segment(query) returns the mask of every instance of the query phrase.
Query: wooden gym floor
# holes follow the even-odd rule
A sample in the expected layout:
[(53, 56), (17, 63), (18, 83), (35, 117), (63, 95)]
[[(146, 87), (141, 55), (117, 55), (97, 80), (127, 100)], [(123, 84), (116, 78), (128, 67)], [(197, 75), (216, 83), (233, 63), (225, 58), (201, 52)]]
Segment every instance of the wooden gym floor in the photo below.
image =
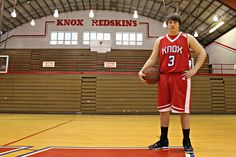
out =
[[(50, 146), (65, 146), (88, 147), (145, 147), (148, 145), (153, 143), (159, 136), (159, 115), (74, 115), (26, 114), (0, 114), (0, 130), (1, 136), (0, 141), (0, 145), (4, 146), (32, 146), (34, 147), (9, 154), (3, 156), (11, 157), (16, 156), (30, 152), (34, 150)], [(196, 157), (236, 157), (236, 138), (235, 134), (236, 126), (236, 115), (191, 115), (191, 133), (192, 143), (194, 147)], [(182, 146), (182, 133), (178, 115), (172, 115), (169, 134), (170, 146)]]

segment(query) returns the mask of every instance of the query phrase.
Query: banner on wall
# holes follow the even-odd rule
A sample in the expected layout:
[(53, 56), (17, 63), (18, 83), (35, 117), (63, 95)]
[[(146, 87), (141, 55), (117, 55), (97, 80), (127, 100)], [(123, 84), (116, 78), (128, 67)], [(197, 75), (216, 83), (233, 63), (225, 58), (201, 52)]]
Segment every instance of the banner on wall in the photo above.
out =
[(55, 67), (55, 61), (43, 61), (43, 67)]
[(107, 68), (116, 68), (117, 66), (116, 62), (104, 62), (104, 67)]

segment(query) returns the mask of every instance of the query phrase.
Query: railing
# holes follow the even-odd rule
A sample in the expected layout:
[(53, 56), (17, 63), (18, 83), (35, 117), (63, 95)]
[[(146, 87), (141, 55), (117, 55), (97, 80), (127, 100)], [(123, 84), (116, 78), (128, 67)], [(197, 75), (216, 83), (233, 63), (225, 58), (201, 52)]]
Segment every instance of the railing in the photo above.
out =
[(209, 73), (216, 74), (236, 74), (236, 64), (209, 64)]
[[(15, 73), (16, 74), (30, 74), (28, 73), (35, 74), (119, 74), (126, 74), (130, 75), (135, 74), (135, 76), (142, 67), (144, 63), (142, 62), (136, 62), (136, 64), (133, 63), (135, 62), (130, 62), (133, 64), (129, 64), (127, 61), (126, 64), (120, 65), (118, 62), (118, 66), (115, 68), (105, 68), (101, 70), (99, 70), (97, 69), (98, 65), (91, 66), (87, 66), (87, 69), (92, 69), (90, 70), (80, 69), (76, 69), (76, 65), (75, 68), (73, 68), (77, 70), (68, 70), (70, 67), (65, 66), (65, 68), (69, 68), (65, 70), (54, 69), (56, 70), (51, 69), (49, 70), (46, 69), (44, 71), (43, 69), (36, 71), (23, 71), (25, 70), (19, 71), (15, 71), (11, 63), (8, 73), (9, 74)], [(202, 75), (203, 74), (236, 74), (236, 64), (205, 64), (198, 72), (198, 74)]]

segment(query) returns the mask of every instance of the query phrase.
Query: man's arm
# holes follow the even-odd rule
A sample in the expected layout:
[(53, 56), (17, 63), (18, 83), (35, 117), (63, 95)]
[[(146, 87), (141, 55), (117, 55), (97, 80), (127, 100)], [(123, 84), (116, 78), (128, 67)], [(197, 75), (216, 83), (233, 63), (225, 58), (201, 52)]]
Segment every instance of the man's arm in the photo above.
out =
[(159, 46), (160, 38), (158, 38), (155, 42), (154, 47), (152, 53), (149, 58), (144, 65), (141, 70), (140, 70), (138, 75), (141, 81), (145, 82), (143, 83), (147, 82), (142, 78), (146, 75), (143, 74), (144, 69), (146, 69), (148, 67), (156, 65), (158, 61), (159, 51)]
[(200, 44), (192, 35), (188, 34), (188, 39), (190, 48), (192, 49), (195, 54), (197, 54), (198, 57), (197, 58), (196, 64), (195, 64), (194, 68), (190, 69), (190, 70), (185, 72), (184, 77), (185, 75), (188, 79), (189, 78), (196, 74), (197, 72), (203, 64), (205, 60), (206, 56), (206, 52), (202, 46)]
[(159, 45), (160, 39), (158, 38), (155, 42), (154, 47), (152, 53), (149, 58), (144, 65), (140, 71), (142, 71), (148, 67), (156, 65), (158, 60), (159, 52), (158, 54), (159, 50)]

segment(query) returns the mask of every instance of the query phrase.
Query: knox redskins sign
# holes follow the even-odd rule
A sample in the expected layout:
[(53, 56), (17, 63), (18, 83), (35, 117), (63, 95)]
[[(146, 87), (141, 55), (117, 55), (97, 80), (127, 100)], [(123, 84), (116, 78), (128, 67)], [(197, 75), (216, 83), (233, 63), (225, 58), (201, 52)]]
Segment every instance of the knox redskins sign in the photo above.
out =
[[(119, 26), (130, 27), (136, 27), (138, 22), (135, 20), (108, 20), (100, 19), (96, 20), (94, 19), (92, 20), (91, 21), (91, 26), (117, 26), (121, 27)], [(57, 19), (56, 21), (56, 25), (59, 26), (84, 26), (84, 19)]]

